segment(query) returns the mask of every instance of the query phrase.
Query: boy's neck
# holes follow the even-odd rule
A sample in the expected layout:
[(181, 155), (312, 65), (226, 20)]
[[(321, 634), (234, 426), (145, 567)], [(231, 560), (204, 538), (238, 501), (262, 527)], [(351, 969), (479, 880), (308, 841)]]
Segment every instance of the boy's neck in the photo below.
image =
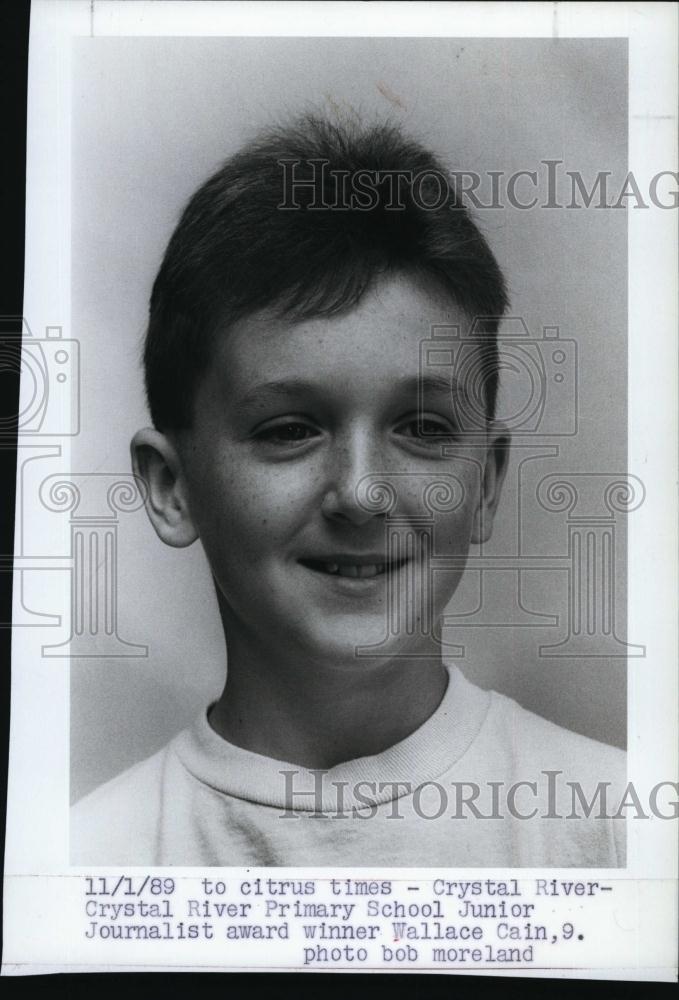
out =
[(437, 709), (446, 691), (449, 675), (439, 656), (431, 659), (401, 659), (383, 663), (367, 660), (362, 671), (352, 667), (346, 670), (320, 663), (306, 664), (281, 662), (282, 658), (264, 667), (261, 658), (243, 657), (230, 648), (227, 681), (222, 695), (211, 711), (209, 720), (212, 728), (227, 741), (246, 750), (308, 768), (327, 769), (345, 761), (380, 753), (404, 739), (421, 726)]

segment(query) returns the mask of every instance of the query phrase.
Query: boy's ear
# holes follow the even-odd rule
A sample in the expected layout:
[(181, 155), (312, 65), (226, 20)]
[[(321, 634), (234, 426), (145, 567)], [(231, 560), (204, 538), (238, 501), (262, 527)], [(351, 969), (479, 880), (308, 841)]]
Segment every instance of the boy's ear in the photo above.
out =
[(189, 511), (186, 485), (177, 449), (167, 436), (151, 427), (137, 431), (131, 442), (131, 453), (133, 472), (143, 480), (147, 488), (146, 510), (156, 532), (163, 542), (174, 547), (184, 547), (193, 543), (198, 536)]
[(472, 527), (471, 542), (479, 544), (485, 542), (491, 537), (494, 520), (507, 468), (510, 442), (511, 438), (508, 428), (498, 422), (491, 426), (482, 475), (481, 492)]

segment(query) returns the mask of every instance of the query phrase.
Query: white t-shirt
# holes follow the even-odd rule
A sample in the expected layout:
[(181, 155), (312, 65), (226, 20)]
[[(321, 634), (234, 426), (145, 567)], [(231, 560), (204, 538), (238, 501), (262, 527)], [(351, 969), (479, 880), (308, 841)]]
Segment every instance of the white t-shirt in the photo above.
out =
[(363, 757), (317, 772), (237, 748), (213, 732), (204, 713), (159, 752), (95, 790), (73, 807), (71, 822), (71, 863), (78, 865), (287, 866), (529, 867), (562, 866), (619, 867), (625, 864), (625, 819), (614, 818), (626, 784), (624, 752), (548, 723), (504, 695), (479, 689), (452, 666), (446, 694), (434, 714), (410, 736), (378, 755)]

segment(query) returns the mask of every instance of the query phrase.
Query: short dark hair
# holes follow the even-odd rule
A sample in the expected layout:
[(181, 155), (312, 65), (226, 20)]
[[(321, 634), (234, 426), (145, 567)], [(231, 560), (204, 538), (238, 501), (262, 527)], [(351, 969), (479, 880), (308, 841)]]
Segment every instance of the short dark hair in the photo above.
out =
[[(231, 158), (190, 199), (171, 238), (153, 286), (144, 355), (147, 399), (155, 427), (175, 431), (191, 425), (196, 382), (209, 364), (215, 334), (241, 318), (268, 307), (292, 320), (344, 312), (354, 307), (381, 274), (399, 271), (430, 278), (470, 317), (486, 316), (483, 339), (486, 400), (489, 416), (494, 416), (498, 379), (496, 328), (508, 304), (503, 276), (491, 250), (458, 196), (454, 182), (437, 157), (392, 124), (364, 126), (337, 123), (307, 114), (287, 127), (265, 132)], [(315, 204), (337, 205), (337, 176), (373, 178), (374, 195), (367, 207), (365, 202), (321, 210)], [(420, 177), (419, 191), (411, 184), (399, 184), (397, 208), (394, 204), (393, 171)], [(296, 185), (291, 203), (282, 183), (293, 172)], [(314, 187), (297, 183), (313, 177)]]

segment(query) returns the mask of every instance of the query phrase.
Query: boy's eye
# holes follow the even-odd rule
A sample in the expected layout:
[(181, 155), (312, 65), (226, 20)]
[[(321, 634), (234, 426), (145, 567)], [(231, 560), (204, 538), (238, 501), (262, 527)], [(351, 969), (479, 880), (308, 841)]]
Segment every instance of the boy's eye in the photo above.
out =
[(435, 417), (424, 416), (412, 418), (396, 427), (396, 433), (402, 436), (413, 439), (422, 444), (430, 443), (434, 445), (439, 444), (443, 440), (450, 440), (456, 437), (455, 431), (446, 421)]
[(315, 427), (303, 422), (291, 420), (266, 427), (257, 432), (255, 436), (259, 440), (276, 444), (295, 444), (302, 443), (316, 436), (320, 433)]

